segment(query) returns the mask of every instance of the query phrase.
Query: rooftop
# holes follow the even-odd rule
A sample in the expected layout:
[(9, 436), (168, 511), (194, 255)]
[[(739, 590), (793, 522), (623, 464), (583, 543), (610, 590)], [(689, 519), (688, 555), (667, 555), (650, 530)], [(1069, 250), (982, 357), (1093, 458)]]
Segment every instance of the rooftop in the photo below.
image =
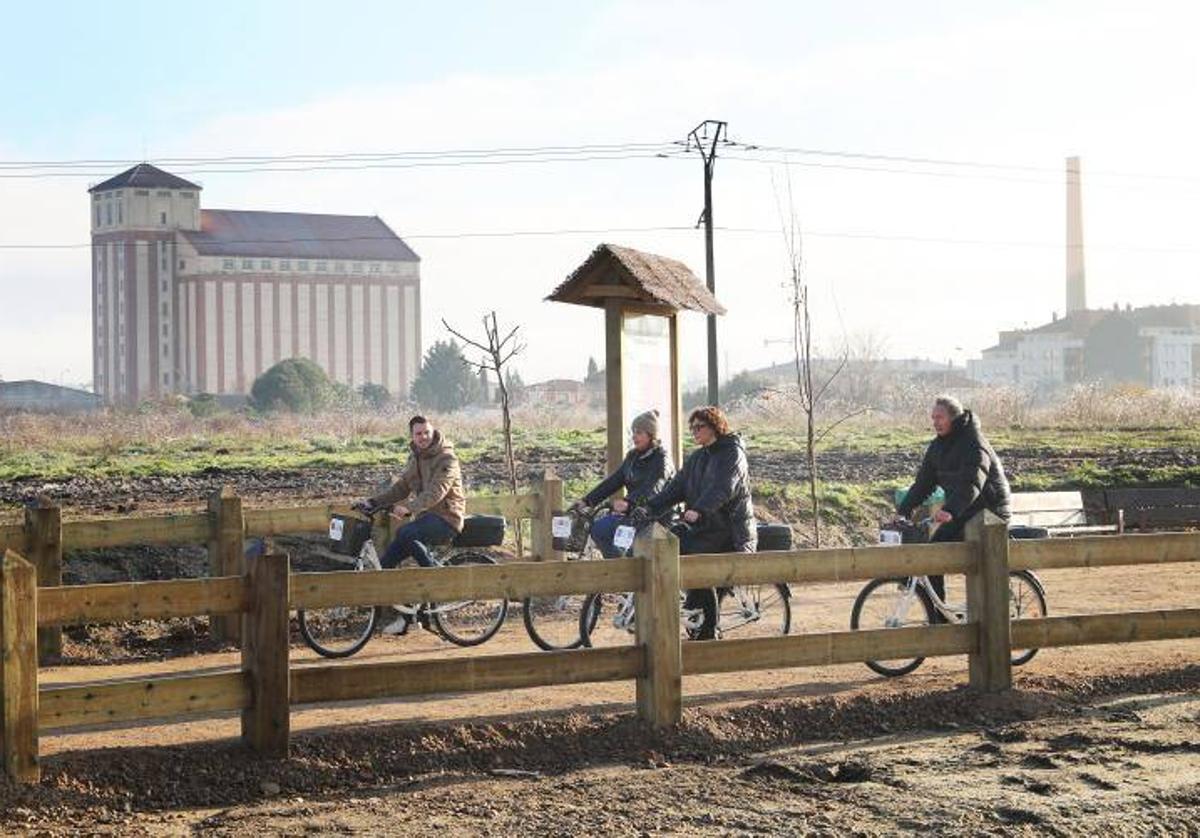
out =
[(378, 217), (257, 211), (205, 209), (201, 211), (201, 230), (181, 232), (201, 255), (360, 260), (419, 261), (417, 254)]
[(89, 192), (100, 192), (123, 188), (147, 188), (188, 189), (201, 190), (200, 186), (163, 170), (151, 164), (142, 162), (113, 177), (90, 188)]
[(626, 247), (604, 243), (598, 246), (587, 259), (549, 296), (548, 300), (603, 307), (606, 299), (618, 298), (655, 307), (677, 310), (685, 309), (711, 314), (723, 314), (727, 311), (687, 266), (680, 261)]

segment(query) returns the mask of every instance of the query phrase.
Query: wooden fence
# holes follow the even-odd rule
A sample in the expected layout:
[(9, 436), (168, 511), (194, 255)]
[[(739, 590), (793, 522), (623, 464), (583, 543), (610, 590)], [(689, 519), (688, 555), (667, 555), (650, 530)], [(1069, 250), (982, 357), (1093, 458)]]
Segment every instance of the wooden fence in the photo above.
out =
[[(25, 510), (24, 524), (0, 524), (0, 553), (7, 549), (20, 553), (35, 566), (38, 587), (61, 586), (64, 551), (135, 545), (165, 546), (206, 543), (211, 578), (243, 575), (246, 538), (327, 532), (331, 513), (347, 510), (343, 504), (243, 509), (241, 498), (229, 487), (210, 495), (206, 512), (137, 517), (63, 521), (59, 507), (42, 501)], [(529, 494), (472, 496), (467, 498), (467, 513), (503, 515), (516, 527), (529, 519), (531, 560), (562, 559), (554, 550), (551, 529), (553, 512), (563, 509), (563, 483), (552, 471), (547, 471)], [(38, 651), (41, 662), (61, 653), (61, 630), (55, 626), (38, 630)], [(236, 618), (216, 613), (211, 624), (214, 637), (237, 643), (241, 626)], [(376, 534), (379, 545), (390, 541), (390, 520)]]
[[(11, 551), (4, 556), (0, 580), (2, 743), (5, 772), (21, 781), (38, 780), (37, 733), (107, 723), (241, 709), (243, 738), (252, 750), (280, 757), (288, 751), (290, 706), (312, 703), (635, 679), (638, 716), (653, 727), (672, 726), (680, 720), (683, 675), (823, 665), (912, 656), (968, 655), (970, 685), (988, 693), (1011, 686), (1011, 649), (1200, 637), (1200, 608), (1009, 621), (1008, 570), (1151, 564), (1200, 561), (1200, 534), (1133, 535), (1052, 541), (1008, 541), (1004, 524), (990, 516), (972, 525), (967, 543), (789, 551), (765, 554), (719, 554), (679, 557), (677, 540), (659, 526), (637, 539), (634, 558), (582, 563), (515, 562), (497, 565), (291, 575), (285, 555), (249, 559), (245, 574), (194, 580), (36, 588), (34, 566)], [(343, 605), (382, 605), (399, 601), (446, 601), (465, 597), (524, 597), (633, 590), (638, 596), (635, 646), (360, 664), (289, 663), (288, 610)], [(690, 643), (680, 643), (679, 589), (773, 582), (833, 582), (934, 573), (966, 573), (970, 623)], [(38, 687), (36, 630), (83, 622), (191, 615), (240, 615), (243, 656), (240, 671)]]

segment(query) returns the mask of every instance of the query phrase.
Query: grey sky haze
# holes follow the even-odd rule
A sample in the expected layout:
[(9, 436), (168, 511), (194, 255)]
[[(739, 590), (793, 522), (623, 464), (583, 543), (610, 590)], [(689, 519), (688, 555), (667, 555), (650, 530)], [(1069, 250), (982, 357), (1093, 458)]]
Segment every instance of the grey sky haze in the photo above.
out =
[[(767, 146), (1011, 164), (1027, 170), (730, 150), (716, 169), (718, 295), (731, 311), (722, 324), (723, 349), (732, 372), (786, 357), (787, 347), (763, 342), (789, 335), (778, 195), (790, 185), (803, 230), (805, 259), (825, 339), (871, 330), (885, 339), (889, 354), (962, 359), (993, 342), (998, 329), (1042, 322), (1063, 308), (1063, 157), (1082, 156), (1089, 304), (1197, 301), (1200, 114), (1197, 110), (1199, 10), (1187, 3), (610, 3), (461, 4), (432, 11), (419, 4), (214, 4), (201, 15), (158, 4), (74, 4), (9, 10), (13, 49), (0, 57), (0, 77), (20, 81), (0, 111), (0, 161), (394, 151), (676, 141), (703, 118), (728, 119), (732, 139)], [(468, 329), (488, 309), (525, 326), (530, 353), (520, 364), (525, 381), (583, 374), (588, 355), (602, 356), (601, 315), (541, 301), (600, 241), (613, 241), (679, 258), (703, 273), (702, 236), (694, 225), (702, 205), (700, 161), (692, 158), (246, 174), (198, 173), (207, 207), (379, 214), (422, 255), (425, 342), (444, 337), (440, 317)], [(87, 185), (96, 178), (0, 178), (0, 376), (81, 382), (90, 374), (89, 268), (87, 248), (27, 249), (13, 245), (87, 243)], [(702, 320), (690, 316), (684, 335), (690, 376), (702, 370)], [(460, 233), (617, 229), (623, 232), (476, 237)]]

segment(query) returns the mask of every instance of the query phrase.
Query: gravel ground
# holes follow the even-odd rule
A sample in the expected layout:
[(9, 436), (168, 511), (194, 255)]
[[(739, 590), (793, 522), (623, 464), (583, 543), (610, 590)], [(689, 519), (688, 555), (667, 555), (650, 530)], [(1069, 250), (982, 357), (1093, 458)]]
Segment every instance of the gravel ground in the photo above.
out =
[(981, 698), (963, 689), (912, 689), (897, 681), (867, 694), (688, 709), (679, 731), (663, 738), (647, 734), (629, 715), (556, 715), (534, 720), (442, 726), (365, 726), (296, 737), (290, 761), (274, 762), (252, 759), (236, 743), (59, 754), (45, 759), (43, 783), (29, 789), (0, 784), (0, 830), (50, 835), (79, 833), (164, 834), (276, 834), (404, 831), (412, 834), (551, 835), (609, 832), (621, 834), (889, 834), (898, 831), (946, 834), (1197, 835), (1200, 798), (1200, 666), (1177, 670), (1133, 670), (1097, 677), (1041, 676), (1004, 696)]

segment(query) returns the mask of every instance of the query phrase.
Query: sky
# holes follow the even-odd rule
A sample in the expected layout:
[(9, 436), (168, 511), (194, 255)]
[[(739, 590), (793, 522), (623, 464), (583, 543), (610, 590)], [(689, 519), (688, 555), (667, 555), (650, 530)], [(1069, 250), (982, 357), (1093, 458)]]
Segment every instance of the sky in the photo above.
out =
[[(1042, 323), (1064, 310), (1064, 157), (1081, 156), (1089, 305), (1199, 302), (1200, 64), (1194, 45), (1200, 8), (1191, 3), (739, 2), (284, 3), (251, 1), (193, 6), (140, 2), (13, 4), (5, 8), (4, 105), (0, 109), (0, 377), (81, 384), (91, 379), (87, 187), (138, 160), (245, 155), (378, 153), (675, 142), (704, 119), (726, 120), (733, 145), (718, 152), (713, 189), (717, 296), (730, 311), (720, 322), (722, 375), (787, 359), (790, 257), (781, 230), (796, 221), (819, 341), (831, 353), (847, 342), (881, 342), (889, 356), (964, 361), (995, 341), (998, 330)], [(675, 257), (704, 274), (702, 167), (698, 156), (676, 153), (664, 158), (611, 154), (609, 159), (305, 171), (233, 172), (216, 164), (185, 176), (200, 183), (205, 207), (379, 215), (421, 255), (424, 345), (448, 336), (440, 321), (471, 331), (488, 310), (521, 329), (527, 348), (517, 364), (525, 381), (584, 375), (588, 356), (603, 357), (602, 314), (543, 300), (602, 241)], [(686, 378), (704, 375), (704, 319), (686, 313), (683, 334)], [(48, 177), (23, 162), (105, 160), (71, 177)]]

